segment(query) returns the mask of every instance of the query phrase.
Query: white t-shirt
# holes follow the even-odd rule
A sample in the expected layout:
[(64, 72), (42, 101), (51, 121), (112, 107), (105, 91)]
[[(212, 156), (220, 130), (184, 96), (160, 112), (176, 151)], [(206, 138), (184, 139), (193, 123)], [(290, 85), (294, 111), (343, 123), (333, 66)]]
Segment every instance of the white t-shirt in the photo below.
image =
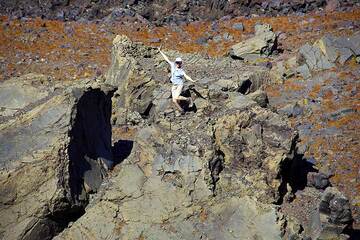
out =
[(173, 61), (171, 64), (171, 82), (175, 85), (183, 85), (184, 81), (184, 79), (185, 71), (181, 68), (177, 68), (175, 63)]

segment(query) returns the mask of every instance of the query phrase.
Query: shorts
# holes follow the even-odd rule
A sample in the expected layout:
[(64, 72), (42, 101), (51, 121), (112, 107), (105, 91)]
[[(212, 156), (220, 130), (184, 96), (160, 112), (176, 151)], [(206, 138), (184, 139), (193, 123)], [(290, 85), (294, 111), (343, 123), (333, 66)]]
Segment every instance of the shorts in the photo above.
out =
[(180, 95), (182, 91), (183, 87), (183, 85), (179, 84), (181, 85), (173, 85), (171, 90), (172, 94), (172, 96), (173, 100), (177, 99)]

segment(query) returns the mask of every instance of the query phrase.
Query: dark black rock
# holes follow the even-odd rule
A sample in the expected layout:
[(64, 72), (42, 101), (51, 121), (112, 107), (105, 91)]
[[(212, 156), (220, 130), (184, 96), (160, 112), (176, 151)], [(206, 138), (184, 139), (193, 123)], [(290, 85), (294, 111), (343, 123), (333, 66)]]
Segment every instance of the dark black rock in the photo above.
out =
[(328, 216), (329, 218), (329, 222), (335, 224), (344, 224), (348, 223), (352, 221), (352, 215), (351, 213), (349, 200), (340, 192), (335, 188), (330, 187), (332, 188), (327, 188), (324, 193), (319, 206), (319, 211), (320, 213)]
[(323, 173), (310, 172), (307, 176), (307, 185), (313, 187), (314, 187), (318, 189), (324, 189), (330, 185), (329, 178), (330, 177)]
[[(15, 1), (0, 1), (0, 14), (5, 15), (10, 15), (16, 18), (29, 17), (42, 17), (50, 19), (57, 19), (66, 21), (70, 21), (82, 19), (91, 20), (101, 19), (105, 18), (111, 14), (113, 16), (112, 9), (122, 8), (137, 14), (151, 22), (160, 25), (166, 23), (187, 23), (196, 20), (203, 20), (230, 19), (237, 16), (248, 16), (252, 14), (272, 16), (288, 14), (292, 13), (299, 14), (317, 10), (326, 6), (326, 0), (298, 0), (290, 1), (286, 0), (268, 1), (260, 1), (256, 0), (246, 1), (237, 1), (213, 0), (209, 1), (203, 0), (183, 0), (177, 1), (173, 0), (165, 1), (160, 0), (148, 1), (143, 0), (131, 1), (111, 1), (105, 0), (99, 1), (79, 0), (75, 1), (65, 0), (45, 0), (41, 1), (23, 0)], [(358, 0), (348, 0), (346, 1), (341, 1), (338, 9), (354, 7)], [(239, 25), (234, 28), (243, 31), (243, 27)], [(65, 18), (62, 17), (61, 11), (63, 11)], [(116, 13), (116, 18), (120, 16)], [(131, 20), (136, 22), (136, 19)], [(214, 28), (213, 31), (218, 31)]]

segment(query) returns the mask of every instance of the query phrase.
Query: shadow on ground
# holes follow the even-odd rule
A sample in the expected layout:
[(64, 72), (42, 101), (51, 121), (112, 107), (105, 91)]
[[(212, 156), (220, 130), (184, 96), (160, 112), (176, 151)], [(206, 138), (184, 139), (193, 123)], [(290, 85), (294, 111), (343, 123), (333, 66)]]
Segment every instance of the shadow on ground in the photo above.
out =
[(120, 140), (116, 142), (115, 142), (113, 147), (112, 148), (113, 155), (114, 159), (114, 165), (116, 165), (120, 163), (127, 158), (130, 154), (132, 150), (133, 146), (133, 141), (129, 140)]

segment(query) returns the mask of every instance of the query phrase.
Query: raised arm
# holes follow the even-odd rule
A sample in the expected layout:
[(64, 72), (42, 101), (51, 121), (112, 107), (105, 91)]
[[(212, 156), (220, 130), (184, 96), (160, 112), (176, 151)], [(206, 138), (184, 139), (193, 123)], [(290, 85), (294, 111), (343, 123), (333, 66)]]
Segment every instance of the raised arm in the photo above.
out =
[(172, 63), (166, 55), (159, 49), (160, 54), (162, 55), (166, 62), (167, 61), (171, 66)]
[(195, 81), (189, 76), (185, 73), (184, 72), (184, 77), (188, 80), (192, 82), (197, 82)]

